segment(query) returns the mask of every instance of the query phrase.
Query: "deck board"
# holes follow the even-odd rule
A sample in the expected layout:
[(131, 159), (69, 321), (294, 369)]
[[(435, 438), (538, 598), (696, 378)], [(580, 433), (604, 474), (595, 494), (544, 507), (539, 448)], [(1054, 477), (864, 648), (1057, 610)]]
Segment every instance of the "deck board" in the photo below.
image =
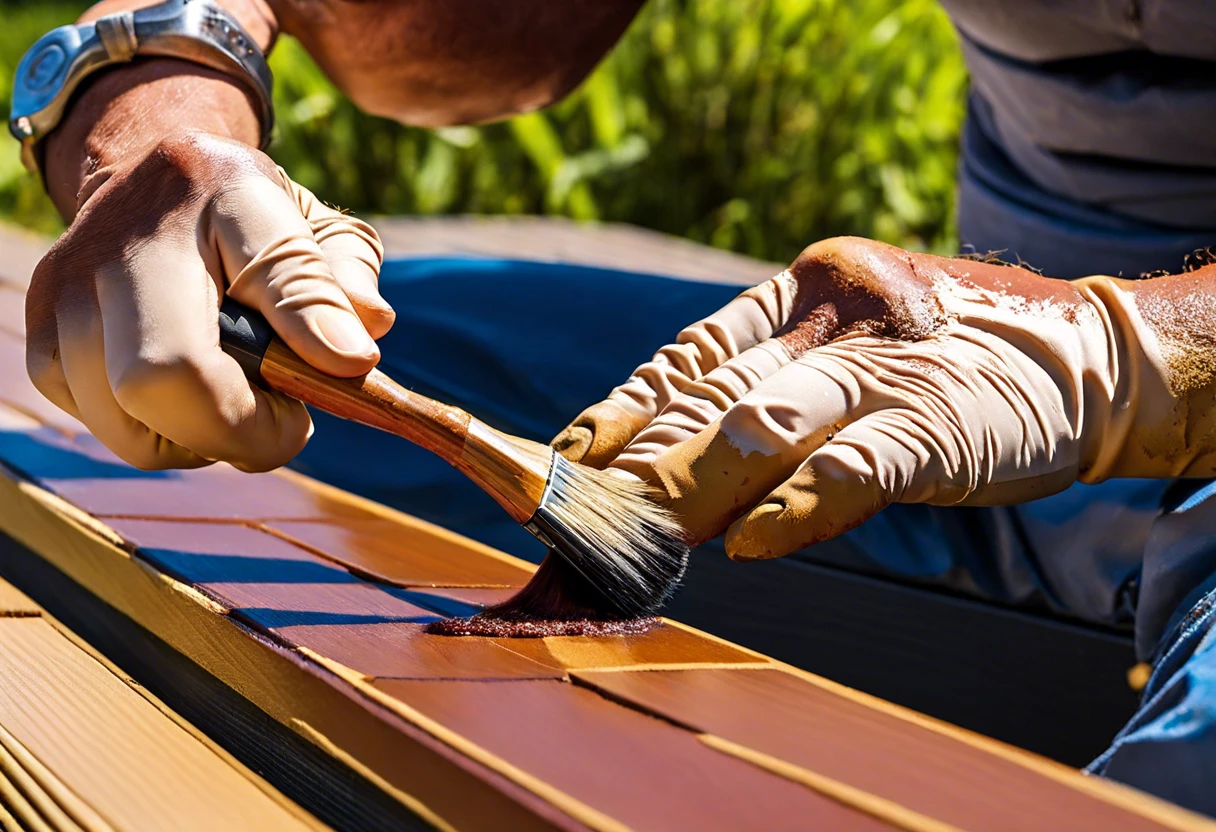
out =
[(201, 737), (68, 632), (9, 582), (0, 583), (0, 742), (0, 797), (6, 794), (17, 819), (32, 827), (38, 818), (52, 829), (126, 830), (203, 829), (308, 829), (320, 826), (247, 769)]
[[(269, 765), (294, 798), (316, 801), (325, 819), (352, 828), (379, 828), (353, 820), (367, 791), (434, 826), (459, 829), (799, 827), (889, 829), (996, 828), (1012, 816), (1051, 828), (1077, 828), (1077, 817), (1100, 817), (1103, 828), (1212, 829), (1211, 823), (1151, 797), (1083, 777), (1078, 772), (833, 684), (674, 621), (645, 636), (538, 640), (446, 639), (422, 633), (422, 622), (488, 601), (535, 567), (423, 522), (292, 473), (243, 474), (225, 466), (186, 472), (140, 472), (121, 463), (89, 436), (53, 429), (20, 400), (23, 387), (0, 381), (0, 531), (21, 546), (0, 552), (0, 570), (63, 575), (22, 585), (32, 595), (61, 580), (86, 596), (98, 630), (133, 628), (173, 653), (153, 674), (169, 692), (213, 683), (294, 737), (295, 757)], [(325, 778), (295, 776), (294, 766), (363, 785), (320, 798), (299, 787)], [(41, 618), (0, 618), (0, 678), (6, 651), (26, 650), (32, 627), (6, 640), (3, 628), (40, 623)], [(40, 713), (28, 698), (20, 700), (28, 734), (59, 730), (53, 713)], [(950, 814), (963, 774), (977, 778), (966, 817)], [(81, 746), (63, 770), (83, 770), (103, 752)], [(258, 719), (215, 722), (222, 734), (248, 732)], [(1029, 783), (1035, 787), (1033, 808), (1012, 802), (1010, 795)], [(142, 797), (118, 790), (115, 799), (128, 812)], [(90, 690), (101, 683), (82, 677), (75, 689)], [(884, 766), (866, 766), (866, 754), (881, 757)], [(950, 763), (927, 768), (932, 753)], [(373, 543), (369, 528), (393, 544)], [(0, 725), (6, 699), (0, 680)], [(852, 753), (825, 757), (831, 747)]]

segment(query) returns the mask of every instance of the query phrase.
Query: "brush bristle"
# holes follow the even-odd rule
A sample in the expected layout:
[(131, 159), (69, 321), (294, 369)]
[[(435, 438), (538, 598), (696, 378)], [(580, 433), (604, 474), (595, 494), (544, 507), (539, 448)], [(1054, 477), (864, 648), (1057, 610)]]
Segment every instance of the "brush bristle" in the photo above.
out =
[[(557, 554), (599, 594), (598, 603), (588, 604), (601, 612), (629, 618), (651, 616), (672, 596), (686, 569), (689, 553), (679, 524), (670, 513), (655, 502), (655, 490), (640, 481), (628, 479), (572, 463), (556, 455), (546, 495), (530, 524), (538, 527)], [(570, 580), (560, 582), (570, 587)]]
[(662, 624), (656, 617), (633, 618), (606, 611), (603, 595), (561, 557), (550, 551), (530, 581), (514, 596), (469, 618), (444, 619), (427, 625), (428, 633), (451, 636), (478, 636), (504, 638), (542, 638), (556, 636), (614, 636), (642, 634)]

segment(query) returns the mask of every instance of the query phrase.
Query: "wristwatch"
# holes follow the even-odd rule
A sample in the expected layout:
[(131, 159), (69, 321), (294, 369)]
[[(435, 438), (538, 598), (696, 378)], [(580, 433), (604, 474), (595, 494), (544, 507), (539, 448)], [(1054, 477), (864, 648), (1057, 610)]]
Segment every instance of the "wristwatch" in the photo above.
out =
[(112, 14), (89, 23), (61, 26), (44, 35), (26, 53), (16, 69), (9, 130), (22, 144), (22, 160), (31, 171), (39, 172), (38, 143), (59, 124), (72, 96), (86, 78), (104, 68), (143, 56), (173, 57), (200, 64), (232, 76), (252, 89), (261, 108), (261, 147), (268, 143), (274, 121), (271, 98), (272, 76), (261, 50), (233, 16), (208, 0), (170, 0), (148, 8)]

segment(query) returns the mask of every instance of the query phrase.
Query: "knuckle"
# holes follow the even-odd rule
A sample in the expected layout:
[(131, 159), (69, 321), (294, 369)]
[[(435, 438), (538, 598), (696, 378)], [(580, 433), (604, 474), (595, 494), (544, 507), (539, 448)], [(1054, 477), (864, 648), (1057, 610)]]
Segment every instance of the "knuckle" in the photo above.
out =
[(54, 350), (46, 350), (27, 342), (25, 361), (27, 374), (31, 382), (38, 391), (49, 398), (56, 376), (57, 355)]
[(160, 451), (160, 437), (145, 431), (139, 431), (145, 435), (131, 437), (132, 441), (124, 444), (120, 447), (111, 448), (123, 461), (140, 470), (151, 471), (163, 470), (170, 467), (170, 463)]
[(881, 242), (855, 237), (840, 236), (819, 241), (804, 249), (791, 267), (791, 273), (800, 280), (829, 280), (835, 283), (855, 282), (868, 283), (866, 277), (877, 269), (889, 268), (893, 266), (907, 268), (907, 262), (899, 249)]
[(811, 320), (816, 316), (830, 321), (832, 337), (850, 332), (861, 332), (908, 341), (920, 340), (937, 331), (946, 321), (932, 279), (917, 269), (915, 255), (884, 243), (853, 237), (836, 237), (821, 241), (805, 249), (789, 270), (796, 282), (795, 311), (787, 328), (794, 329), (799, 321)]
[(136, 418), (175, 400), (185, 393), (190, 383), (200, 375), (199, 369), (189, 357), (179, 356), (155, 360), (138, 359), (126, 367), (112, 383), (112, 390), (115, 400), (124, 411)]

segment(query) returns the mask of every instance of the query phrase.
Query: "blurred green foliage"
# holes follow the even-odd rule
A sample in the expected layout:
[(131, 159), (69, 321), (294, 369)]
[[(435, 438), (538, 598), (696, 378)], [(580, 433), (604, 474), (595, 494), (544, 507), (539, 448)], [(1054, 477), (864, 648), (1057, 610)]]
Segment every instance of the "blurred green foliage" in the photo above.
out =
[[(283, 38), (273, 55), (279, 128), (270, 152), (296, 179), (333, 203), (364, 213), (542, 213), (631, 222), (768, 259), (789, 260), (808, 242), (838, 233), (860, 234), (919, 249), (949, 250), (954, 246), (952, 217), (957, 143), (966, 79), (952, 29), (934, 0), (650, 0), (619, 46), (576, 93), (553, 108), (499, 124), (428, 131), (401, 126), (360, 113), (332, 87), (295, 41)], [(0, 29), (0, 72), (6, 97), (9, 73), (27, 44), (52, 25), (71, 19), (85, 4), (61, 2), (15, 3), (1, 3), (6, 25)], [(53, 228), (57, 221), (34, 183), (22, 175), (13, 143), (5, 143), (0, 155), (0, 211), (36, 228)]]

